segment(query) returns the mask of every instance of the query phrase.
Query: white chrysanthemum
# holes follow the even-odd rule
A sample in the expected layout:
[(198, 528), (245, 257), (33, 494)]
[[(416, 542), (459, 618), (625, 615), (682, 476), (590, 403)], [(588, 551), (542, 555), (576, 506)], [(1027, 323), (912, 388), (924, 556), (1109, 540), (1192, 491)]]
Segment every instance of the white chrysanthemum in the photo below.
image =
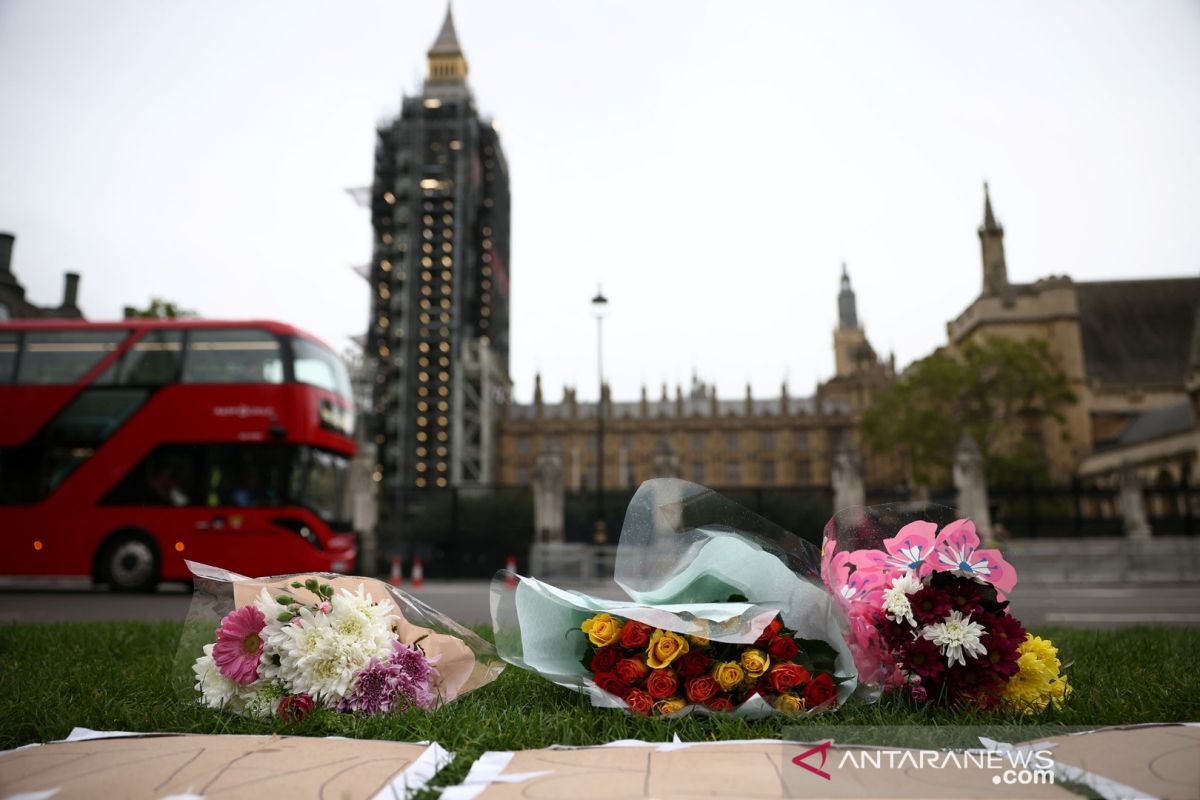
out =
[(333, 603), (332, 613), (342, 610), (350, 610), (367, 618), (373, 625), (380, 624), (389, 629), (398, 612), (397, 608), (390, 598), (386, 597), (376, 603), (365, 591), (364, 586), (360, 583), (353, 594), (347, 589), (340, 589)]
[(265, 625), (259, 635), (265, 644), (259, 666), (259, 678), (266, 681), (275, 680), (279, 675), (278, 660), (280, 649), (286, 638), (282, 632), (287, 623), (279, 621), (279, 615), (287, 608), (277, 602), (267, 589), (263, 587), (253, 604), (264, 615)]
[(195, 688), (201, 693), (201, 703), (207, 707), (216, 709), (225, 708), (240, 714), (245, 708), (246, 702), (255, 697), (257, 689), (242, 686), (222, 674), (212, 657), (213, 644), (208, 644), (203, 647), (203, 655), (199, 657), (193, 666), (193, 671), (196, 678)]
[(986, 654), (987, 650), (980, 641), (980, 635), (986, 632), (982, 625), (971, 620), (969, 615), (964, 618), (961, 611), (951, 611), (943, 622), (927, 625), (921, 632), (921, 636), (937, 645), (951, 666), (956, 662), (965, 666), (964, 652), (973, 659)]
[(907, 572), (892, 581), (892, 585), (883, 592), (883, 606), (886, 616), (894, 622), (906, 622), (915, 628), (916, 624), (908, 596), (918, 591), (922, 588), (921, 582), (911, 572)]
[(279, 675), (293, 692), (304, 692), (319, 698), (327, 704), (336, 703), (349, 689), (355, 674), (373, 658), (390, 656), (393, 646), (388, 616), (352, 602), (355, 596), (345, 591), (346, 598), (340, 595), (334, 598), (329, 613), (315, 613), (303, 607), (297, 619), (281, 628), (279, 640)]

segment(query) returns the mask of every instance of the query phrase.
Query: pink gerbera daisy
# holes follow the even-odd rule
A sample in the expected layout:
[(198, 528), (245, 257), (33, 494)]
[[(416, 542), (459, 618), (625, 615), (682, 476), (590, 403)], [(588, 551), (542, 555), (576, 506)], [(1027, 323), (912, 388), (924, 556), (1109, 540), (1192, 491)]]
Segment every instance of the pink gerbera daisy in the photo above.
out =
[(263, 648), (263, 642), (260, 633), (265, 625), (265, 615), (251, 604), (234, 611), (225, 616), (216, 632), (217, 639), (212, 651), (212, 657), (222, 675), (241, 685), (249, 685), (258, 679), (258, 670)]

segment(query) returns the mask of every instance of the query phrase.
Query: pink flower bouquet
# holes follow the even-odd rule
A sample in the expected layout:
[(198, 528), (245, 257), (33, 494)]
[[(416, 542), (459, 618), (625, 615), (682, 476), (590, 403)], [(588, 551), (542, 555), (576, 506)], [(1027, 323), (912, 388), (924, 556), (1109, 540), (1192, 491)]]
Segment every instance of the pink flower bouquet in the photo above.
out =
[(1008, 612), (1007, 595), (1017, 583), (1017, 573), (997, 549), (983, 547), (972, 520), (958, 518), (942, 526), (929, 517), (952, 519), (949, 509), (921, 508), (913, 512), (901, 506), (846, 509), (825, 526), (821, 576), (849, 617), (848, 640), (858, 668), (860, 684), (874, 691), (903, 691), (919, 702), (967, 703), (983, 707), (1001, 706), (1032, 713), (1062, 702), (1071, 691), (1056, 650), (1050, 642), (1028, 634), (1020, 622)]

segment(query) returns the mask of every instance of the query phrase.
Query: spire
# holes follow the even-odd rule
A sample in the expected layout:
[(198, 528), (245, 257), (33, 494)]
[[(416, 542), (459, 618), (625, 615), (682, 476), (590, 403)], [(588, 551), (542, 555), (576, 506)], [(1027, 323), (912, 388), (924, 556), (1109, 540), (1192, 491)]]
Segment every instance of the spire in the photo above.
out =
[(850, 280), (845, 261), (842, 265), (841, 288), (838, 298), (839, 320), (839, 329), (846, 330), (854, 330), (859, 328), (857, 317), (855, 294), (851, 288)]
[(427, 53), (426, 94), (432, 88), (465, 87), (468, 70), (467, 63), (458, 40), (451, 9), (448, 3), (445, 19), (436, 40)]
[(1003, 232), (1002, 228), (996, 221), (991, 204), (988, 184), (985, 180), (984, 185), (985, 198), (984, 221), (981, 231), (992, 232)]
[(978, 231), (980, 240), (983, 266), (983, 295), (1007, 295), (1008, 289), (1007, 268), (1003, 242), (1004, 230), (997, 222), (991, 205), (988, 183), (984, 182), (985, 201), (984, 220)]
[(448, 3), (446, 14), (443, 25), (435, 42), (429, 51), (429, 54), (452, 55), (462, 55), (462, 51), (458, 41), (452, 14), (452, 7)]

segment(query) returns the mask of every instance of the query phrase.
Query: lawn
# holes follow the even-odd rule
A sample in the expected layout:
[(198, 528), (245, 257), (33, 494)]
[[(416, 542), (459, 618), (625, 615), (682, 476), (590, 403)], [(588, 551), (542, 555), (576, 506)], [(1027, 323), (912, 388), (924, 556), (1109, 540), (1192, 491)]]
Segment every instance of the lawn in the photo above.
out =
[(1116, 631), (1043, 629), (1036, 633), (1053, 638), (1065, 660), (1075, 660), (1070, 675), (1076, 690), (1065, 709), (1028, 719), (1000, 714), (965, 715), (916, 707), (897, 697), (872, 705), (847, 705), (835, 716), (798, 721), (776, 718), (750, 723), (731, 718), (652, 720), (590, 707), (585, 698), (511, 666), (493, 683), (432, 714), (416, 711), (378, 720), (320, 711), (301, 723), (285, 726), (203, 709), (174, 694), (170, 678), (180, 626), (172, 622), (13, 624), (0, 626), (0, 749), (65, 737), (74, 726), (109, 730), (302, 735), (437, 741), (460, 755), (438, 782), (456, 782), (483, 751), (534, 748), (555, 744), (591, 744), (626, 738), (662, 741), (677, 733), (682, 740), (778, 738), (784, 725), (809, 724), (918, 725), (1025, 723), (1090, 726), (1160, 721), (1200, 721), (1200, 630), (1142, 628)]

